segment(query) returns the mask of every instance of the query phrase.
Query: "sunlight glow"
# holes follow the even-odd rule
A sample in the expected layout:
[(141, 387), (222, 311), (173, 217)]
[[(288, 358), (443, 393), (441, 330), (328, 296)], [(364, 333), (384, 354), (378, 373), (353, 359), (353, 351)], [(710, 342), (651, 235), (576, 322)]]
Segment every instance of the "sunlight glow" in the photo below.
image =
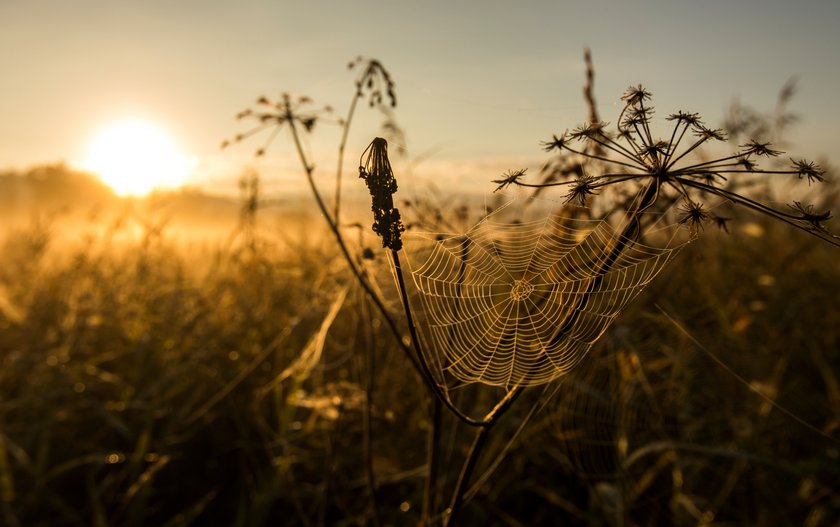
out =
[(177, 187), (183, 184), (196, 164), (195, 160), (187, 157), (180, 153), (174, 142), (163, 130), (148, 122), (137, 120), (117, 122), (105, 128), (91, 141), (84, 168), (95, 173), (118, 194), (140, 196), (145, 195), (156, 189)]

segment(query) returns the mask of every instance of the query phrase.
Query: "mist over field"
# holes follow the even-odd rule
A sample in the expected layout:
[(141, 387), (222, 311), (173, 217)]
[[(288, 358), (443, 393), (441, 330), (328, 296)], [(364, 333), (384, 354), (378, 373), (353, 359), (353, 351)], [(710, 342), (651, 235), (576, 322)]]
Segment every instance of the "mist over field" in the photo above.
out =
[(352, 3), (72, 2), (0, 2), (0, 73), (0, 375), (0, 526), (364, 526), (575, 525), (590, 527), (762, 525), (840, 525), (840, 192), (836, 140), (840, 9), (832, 2), (732, 4), (498, 2)]
[[(0, 499), (5, 524), (222, 525), (416, 523), (422, 516), (430, 397), (387, 328), (388, 322), (354, 282), (311, 197), (302, 194), (256, 206), (245, 177), (240, 196), (215, 197), (193, 190), (161, 192), (142, 198), (120, 198), (90, 175), (58, 165), (2, 174), (3, 267), (0, 276), (1, 391)], [(707, 226), (612, 324), (575, 368), (549, 385), (528, 389), (494, 427), (476, 467), (477, 482), (466, 493), (461, 523), (563, 522), (584, 525), (794, 522), (828, 526), (837, 518), (837, 382), (840, 273), (834, 247), (768, 218), (740, 214), (727, 233)], [(472, 232), (473, 243), (484, 243), (475, 223), (512, 196), (475, 200), (430, 191), (421, 200), (401, 200), (409, 252), (434, 241), (433, 233)], [(390, 313), (400, 313), (392, 266), (370, 228), (370, 208), (348, 205), (346, 217), (369, 218), (342, 226), (353, 258)], [(445, 414), (438, 423), (442, 459), (468, 459), (471, 430)], [(460, 409), (491, 409), (500, 389), (473, 383), (449, 392)], [(494, 222), (545, 218), (561, 202), (551, 200), (517, 209), (501, 208)], [(452, 461), (437, 467), (438, 503), (444, 503), (462, 469)], [(420, 325), (431, 323), (416, 290), (411, 297)], [(427, 347), (436, 345), (428, 327), (421, 327)]]

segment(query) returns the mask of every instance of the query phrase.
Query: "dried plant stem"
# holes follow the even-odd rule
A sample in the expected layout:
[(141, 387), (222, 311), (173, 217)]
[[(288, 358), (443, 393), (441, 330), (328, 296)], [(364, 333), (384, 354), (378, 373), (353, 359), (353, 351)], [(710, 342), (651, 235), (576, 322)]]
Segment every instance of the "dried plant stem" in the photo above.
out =
[(379, 527), (382, 523), (376, 492), (376, 481), (373, 460), (374, 456), (373, 449), (373, 431), (372, 414), (374, 382), (376, 371), (375, 350), (373, 345), (374, 339), (372, 335), (370, 305), (367, 297), (361, 295), (360, 303), (364, 312), (362, 317), (369, 322), (365, 326), (365, 348), (368, 352), (364, 354), (363, 377), (365, 396), (362, 419), (363, 419), (363, 451), (366, 474), (366, 481), (372, 515), (372, 522), (375, 527)]
[(442, 415), (442, 404), (438, 398), (433, 397), (431, 401), (431, 421), (429, 431), (427, 449), (427, 475), (425, 483), (421, 525), (431, 525), (431, 519), (436, 509), (437, 495), (437, 486), (440, 451), (440, 443)]
[[(736, 193), (719, 188), (697, 181), (684, 180), (680, 182), (686, 186), (715, 193), (735, 203), (765, 214), (790, 225), (797, 228), (802, 229), (802, 226), (796, 222), (797, 216), (774, 209), (756, 201)], [(834, 236), (831, 238), (821, 237), (818, 230), (805, 231), (817, 235), (822, 239), (833, 245), (840, 247), (840, 238)]]
[(372, 442), (373, 432), (371, 414), (372, 401), (371, 390), (366, 389), (365, 406), (363, 416), (363, 439), (365, 463), (366, 475), (366, 480), (372, 513), (372, 522), (375, 527), (379, 527), (381, 524), (380, 512), (376, 495), (376, 480), (373, 461), (373, 451)]
[(334, 438), (339, 436), (342, 422), (343, 412), (339, 411), (334, 427), (324, 433), (325, 441), (326, 445), (324, 473), (320, 505), (318, 512), (318, 525), (322, 527), (325, 526), (326, 514), (331, 495), (333, 491), (331, 483), (333, 480), (333, 474), (335, 466), (335, 450), (334, 446), (335, 442)]
[(518, 427), (505, 446), (500, 453), (496, 455), (494, 460), (472, 484), (465, 494), (464, 500), (468, 501), (473, 498), (492, 475), (502, 462), (532, 418), (534, 414), (543, 409), (552, 396), (545, 397), (549, 389), (545, 389), (539, 401), (531, 406), (529, 411), (521, 421)]
[(629, 216), (627, 224), (617, 238), (613, 248), (602, 262), (592, 282), (580, 299), (575, 307), (560, 325), (549, 342), (549, 346), (565, 338), (567, 333), (574, 327), (591, 298), (593, 293), (599, 290), (604, 278), (625, 249), (633, 243), (641, 228), (642, 214), (654, 204), (659, 194), (660, 181), (655, 180), (650, 182), (639, 192), (639, 199), (635, 207)]
[(483, 427), (491, 424), (486, 420), (476, 420), (461, 412), (451, 401), (435, 381), (434, 376), (423, 353), (409, 302), (398, 251), (392, 250), (391, 254), (398, 286), (411, 340), (415, 351), (417, 361), (422, 368), (423, 376), (430, 391), (461, 421), (471, 426)]
[(342, 134), (338, 150), (338, 157), (336, 173), (336, 180), (335, 197), (333, 221), (338, 224), (340, 220), (341, 184), (344, 154), (351, 124), (355, 111), (358, 100), (362, 97), (362, 91), (358, 89), (352, 100), (346, 117), (344, 122)]
[(485, 417), (484, 421), (489, 423), (485, 426), (477, 429), (471, 447), (458, 478), (448, 509), (445, 513), (444, 524), (447, 527), (454, 525), (457, 517), (464, 503), (464, 495), (481, 453), (485, 445), (490, 432), (495, 424), (506, 412), (524, 390), (520, 387), (516, 386), (508, 392), (502, 400)]
[(363, 273), (355, 263), (352, 257), (336, 222), (329, 212), (321, 194), (316, 185), (313, 178), (314, 166), (310, 164), (303, 150), (297, 127), (294, 122), (290, 120), (290, 128), (295, 146), (306, 175), (308, 183), (318, 206), (328, 225), (351, 271), (365, 292), (369, 296), (391, 331), (401, 349), (408, 358), (416, 370), (422, 377), (423, 373), (420, 365), (408, 346), (403, 342), (400, 331), (381, 299), (374, 290)]
[(586, 68), (586, 83), (583, 90), (584, 96), (589, 112), (589, 122), (594, 123), (599, 122), (600, 118), (597, 110), (597, 106), (594, 97), (594, 66), (592, 60), (590, 49), (588, 47), (584, 49), (584, 60)]
[(464, 502), (463, 496), (492, 427), (522, 392), (522, 388), (517, 386), (507, 392), (504, 398), (480, 421), (476, 421), (458, 410), (436, 383), (423, 353), (412, 314), (398, 251), (391, 251), (395, 274), (411, 338), (418, 360), (423, 368), (429, 388), (435, 396), (433, 403), (433, 420), (429, 438), (428, 455), (429, 469), (424, 496), (423, 517), (424, 526), (430, 523), (430, 511), (433, 506), (434, 487), (437, 479), (436, 468), (440, 437), (440, 402), (464, 423), (478, 427), (472, 446), (463, 466), (445, 516), (445, 525), (451, 525)]

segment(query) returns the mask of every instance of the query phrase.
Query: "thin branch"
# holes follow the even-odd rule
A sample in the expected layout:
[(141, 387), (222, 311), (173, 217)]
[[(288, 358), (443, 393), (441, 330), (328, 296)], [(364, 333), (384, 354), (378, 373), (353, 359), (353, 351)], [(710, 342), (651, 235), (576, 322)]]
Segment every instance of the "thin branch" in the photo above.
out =
[(350, 126), (354, 115), (357, 102), (362, 96), (361, 88), (357, 88), (357, 91), (352, 101), (346, 118), (344, 122), (343, 130), (338, 152), (338, 157), (336, 173), (336, 182), (334, 212), (334, 221), (339, 224), (340, 218), (341, 182), (342, 177), (344, 153), (349, 133)]
[(643, 165), (625, 163), (617, 160), (593, 154), (591, 154), (576, 150), (565, 144), (564, 143), (563, 148), (573, 153), (592, 159), (594, 159), (605, 162), (624, 166), (638, 170), (643, 171), (648, 171), (648, 168)]
[(810, 234), (835, 246), (840, 247), (840, 238), (833, 234), (808, 227), (801, 222), (807, 221), (800, 216), (788, 213), (769, 207), (751, 199), (730, 191), (694, 180), (687, 179), (680, 177), (679, 180), (686, 186), (707, 192), (726, 199), (732, 202), (769, 216), (786, 223), (798, 229)]
[(460, 473), (449, 507), (444, 516), (444, 526), (449, 527), (455, 524), (456, 519), (464, 503), (464, 494), (481, 453), (491, 430), (496, 423), (507, 411), (523, 391), (523, 387), (517, 386), (508, 392), (505, 396), (484, 419), (489, 425), (477, 429), (468, 455)]
[(367, 296), (363, 296), (360, 301), (362, 305), (364, 320), (369, 321), (365, 328), (366, 346), (367, 353), (364, 354), (364, 380), (365, 399), (363, 409), (363, 443), (366, 480), (372, 514), (372, 522), (375, 527), (382, 526), (381, 516), (376, 493), (376, 480), (374, 466), (373, 431), (372, 415), (374, 383), (376, 377), (375, 348), (372, 344), (374, 340), (370, 323), (371, 319), (369, 300)]
[(330, 216), (325, 203), (314, 181), (313, 173), (315, 169), (308, 161), (302, 147), (295, 122), (290, 120), (290, 127), (299, 158), (304, 168), (308, 183), (318, 206), (328, 225), (351, 271), (364, 290), (374, 303), (394, 336), (400, 348), (409, 359), (417, 372), (423, 375), (419, 364), (411, 352), (410, 348), (403, 342), (401, 332), (385, 306), (383, 301), (376, 293), (354, 261), (335, 220)]
[(461, 421), (471, 426), (485, 427), (490, 424), (486, 419), (479, 421), (468, 416), (455, 407), (447, 395), (436, 382), (423, 352), (413, 318), (412, 311), (409, 302), (398, 251), (391, 250), (391, 254), (401, 298), (412, 343), (416, 355), (416, 359), (420, 366), (422, 374), (431, 392)]
[(440, 438), (442, 430), (442, 404), (438, 398), (432, 396), (431, 403), (431, 420), (428, 437), (427, 452), (427, 470), (422, 509), (422, 516), (421, 525), (426, 526), (431, 525), (431, 519), (437, 505), (437, 493), (439, 460), (440, 456)]

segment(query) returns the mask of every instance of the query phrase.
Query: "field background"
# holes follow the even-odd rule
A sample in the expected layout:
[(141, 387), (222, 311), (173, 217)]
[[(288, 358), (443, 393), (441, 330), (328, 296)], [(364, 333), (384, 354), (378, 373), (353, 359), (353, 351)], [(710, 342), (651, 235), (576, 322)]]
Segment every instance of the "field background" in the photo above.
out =
[[(838, 172), (840, 2), (833, 0), (746, 2), (503, 1), (355, 2), (0, 0), (0, 337), (0, 527), (350, 526), (469, 525), (677, 526), (840, 526), (840, 256), (837, 221), (821, 214), (840, 211)], [(583, 361), (563, 379), (524, 391), (485, 435), (443, 411), (410, 363), (409, 330), (387, 252), (371, 230), (371, 196), (356, 171), (374, 137), (385, 137), (399, 188), (394, 198), (410, 234), (464, 232), (526, 184), (551, 180), (575, 183), (540, 191), (541, 204), (554, 211), (570, 190), (594, 209), (575, 212), (619, 219), (637, 182), (665, 190), (646, 211), (683, 234), (700, 231), (609, 328)], [(453, 404), (475, 419), (487, 415), (505, 394), (499, 388), (475, 385), (450, 390)], [(639, 137), (603, 159), (593, 141), (602, 121)], [(584, 307), (628, 291), (610, 276), (579, 296)], [(585, 253), (578, 260), (590, 273), (615, 270), (612, 255), (637, 256), (620, 241), (595, 269)], [(421, 332), (430, 319), (408, 277)], [(761, 218), (726, 202), (727, 195), (770, 215)], [(387, 195), (372, 186), (378, 212), (391, 213)], [(423, 261), (406, 240), (405, 264)]]
[[(428, 401), (422, 385), (349, 274), (307, 197), (260, 212), (255, 225), (242, 221), (243, 202), (187, 192), (130, 200), (118, 199), (87, 176), (59, 165), (3, 175), (5, 210), (0, 276), (0, 524), (11, 526), (268, 525), (348, 525), (373, 523), (363, 435), (369, 418), (376, 499), (384, 525), (408, 525), (417, 523), (423, 486)], [(461, 518), (465, 525), (620, 525), (621, 520), (633, 525), (837, 525), (840, 514), (840, 380), (840, 268), (837, 250), (806, 234), (747, 215), (731, 225), (731, 234), (709, 230), (682, 251), (600, 340), (582, 366), (547, 390), (530, 389), (500, 422), (479, 465), (479, 475), (498, 460), (496, 470), (475, 491)], [(465, 431), (448, 418), (444, 422), (443, 489), (451, 488), (470, 440)], [(389, 299), (397, 301), (389, 270), (372, 237), (360, 235), (352, 250), (374, 249), (374, 259), (362, 261)], [(455, 398), (464, 409), (485, 409), (499, 395), (488, 387)], [(365, 413), (365, 393), (369, 388), (373, 406)]]

